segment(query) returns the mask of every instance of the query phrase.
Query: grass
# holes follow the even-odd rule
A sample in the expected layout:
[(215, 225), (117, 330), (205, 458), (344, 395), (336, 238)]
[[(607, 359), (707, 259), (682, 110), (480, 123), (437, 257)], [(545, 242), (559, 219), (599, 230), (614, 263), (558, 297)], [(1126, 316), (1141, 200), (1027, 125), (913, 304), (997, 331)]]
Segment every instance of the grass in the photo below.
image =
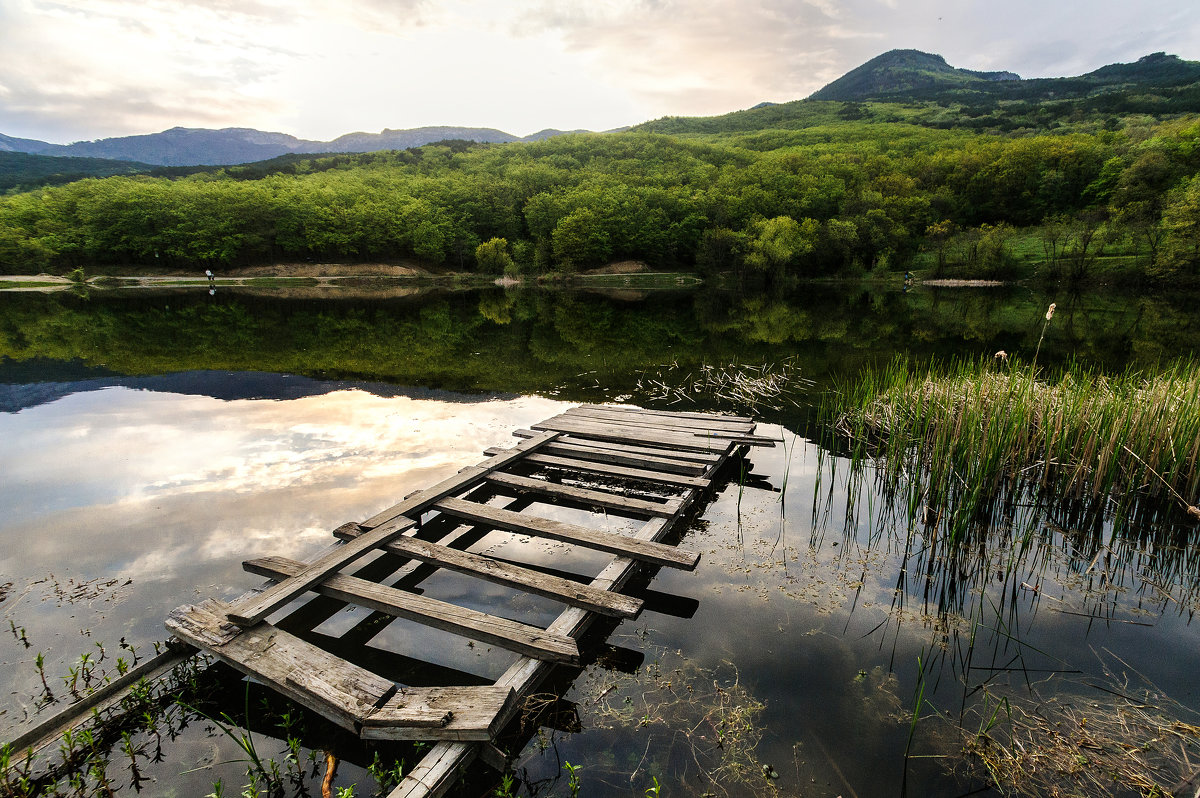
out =
[(971, 523), (1010, 512), (1016, 505), (1029, 502), (1071, 507), (1086, 526), (1111, 518), (1121, 525), (1140, 516), (1148, 520), (1172, 506), (1200, 521), (1200, 510), (1195, 506), (1200, 490), (1200, 367), (1188, 359), (1149, 374), (1131, 371), (1112, 377), (1076, 366), (1044, 379), (1037, 368), (1005, 359), (965, 361), (922, 367), (899, 358), (884, 368), (864, 370), (853, 382), (839, 387), (823, 408), (824, 414), (849, 441), (856, 461), (875, 459), (892, 490), (902, 489), (910, 520), (947, 518), (952, 537), (964, 532)]

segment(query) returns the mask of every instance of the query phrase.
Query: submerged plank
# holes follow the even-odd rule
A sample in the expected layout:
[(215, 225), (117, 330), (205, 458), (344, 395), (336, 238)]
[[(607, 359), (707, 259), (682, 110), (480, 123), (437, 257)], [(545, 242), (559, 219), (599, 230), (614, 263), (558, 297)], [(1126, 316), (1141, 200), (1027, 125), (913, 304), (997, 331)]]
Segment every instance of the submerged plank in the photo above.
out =
[[(622, 594), (592, 588), (583, 583), (545, 573), (488, 557), (409, 537), (399, 537), (383, 548), (388, 552), (511, 587), (605, 615), (620, 617), (635, 617), (642, 609), (642, 601)], [(362, 534), (355, 525), (345, 525), (334, 533), (347, 539)]]
[(662, 473), (650, 470), (562, 457), (548, 454), (532, 454), (525, 457), (523, 462), (529, 462), (556, 467), (574, 472), (583, 472), (600, 474), (643, 482), (649, 482), (683, 487), (700, 488), (706, 487), (711, 481), (696, 477)]
[[(576, 641), (569, 637), (546, 632), (540, 628), (343, 574), (332, 574), (314, 587), (318, 593), (455, 634), (464, 636), (539, 659), (567, 664), (579, 664), (579, 652)], [(243, 562), (245, 570), (274, 579), (285, 579), (302, 568), (300, 563), (282, 557), (267, 557)]]
[[(268, 684), (274, 689), (332, 721), (357, 733), (359, 723), (389, 699), (397, 689), (395, 683), (333, 655), (269, 624), (262, 623), (233, 636), (218, 645), (211, 641), (223, 638), (228, 606), (209, 599), (199, 605), (185, 605), (174, 610), (168, 617), (166, 624), (169, 630), (187, 642), (204, 648), (231, 666)], [(443, 719), (428, 717), (422, 721), (436, 726)], [(196, 630), (207, 630), (206, 634), (196, 634)]]
[(559, 484), (537, 479), (504, 473), (492, 473), (487, 479), (489, 483), (520, 491), (532, 491), (552, 498), (621, 511), (631, 515), (651, 517), (671, 517), (679, 511), (681, 504), (680, 499), (671, 499), (661, 502), (633, 498), (607, 492)]
[(641, 445), (647, 445), (671, 450), (719, 453), (731, 444), (727, 439), (698, 437), (692, 434), (663, 432), (620, 424), (581, 419), (561, 415), (533, 425), (533, 430), (565, 432), (580, 437)]
[[(455, 687), (402, 688), (384, 705), (364, 719), (360, 735), (364, 739), (389, 740), (441, 740), (490, 741), (500, 732), (500, 726), (512, 708), (516, 695), (510, 686), (485, 686)], [(411, 716), (420, 717), (427, 714), (446, 716), (445, 724), (434, 727), (408, 723), (406, 718)]]
[(595, 530), (559, 521), (519, 513), (496, 507), (450, 498), (438, 503), (438, 509), (454, 516), (513, 532), (548, 538), (628, 557), (646, 563), (689, 570), (694, 569), (700, 558), (700, 553), (662, 544), (643, 541), (631, 536)]
[(411, 520), (404, 519), (404, 523), (392, 524), (376, 529), (331, 551), (299, 569), (295, 574), (258, 594), (254, 594), (230, 606), (228, 610), (229, 619), (242, 626), (251, 626), (263, 620), (271, 613), (306, 591), (331, 572), (341, 568), (401, 534), (405, 530), (415, 525)]
[(480, 481), (488, 474), (503, 467), (548, 443), (558, 436), (553, 433), (543, 433), (522, 442), (502, 456), (492, 458), (478, 465), (465, 468), (453, 476), (431, 487), (412, 494), (401, 502), (380, 512), (363, 522), (361, 526), (369, 530), (383, 525), (402, 517), (419, 514), (421, 510), (444, 497), (462, 492)]

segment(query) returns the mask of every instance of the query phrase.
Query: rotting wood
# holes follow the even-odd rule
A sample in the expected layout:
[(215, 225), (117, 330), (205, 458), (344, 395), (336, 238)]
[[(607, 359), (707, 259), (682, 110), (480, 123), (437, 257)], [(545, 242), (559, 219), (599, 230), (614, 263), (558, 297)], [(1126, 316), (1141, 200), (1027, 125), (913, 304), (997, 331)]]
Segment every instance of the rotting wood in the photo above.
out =
[[(331, 574), (315, 586), (316, 591), (330, 597), (493, 645), (532, 657), (573, 665), (579, 663), (579, 652), (576, 641), (569, 637), (548, 633), (540, 628), (343, 574)], [(281, 557), (266, 557), (247, 561), (242, 564), (248, 572), (274, 579), (285, 579), (302, 568), (300, 563)]]
[[(226, 637), (225, 605), (210, 599), (198, 605), (185, 605), (174, 610), (167, 618), (168, 629), (187, 642), (206, 648), (223, 661), (246, 674), (265, 680), (289, 697), (345, 728), (355, 731), (362, 718), (382, 705), (396, 690), (395, 683), (352, 664), (267, 623), (260, 623), (229, 637), (219, 644), (212, 642)], [(319, 697), (302, 687), (315, 680), (321, 681), (322, 693)], [(414, 718), (414, 722), (429, 723), (429, 718)]]
[(555, 467), (566, 471), (592, 473), (638, 481), (685, 487), (702, 488), (708, 485), (709, 481), (696, 477), (663, 473), (648, 470), (567, 458), (546, 454), (530, 454), (523, 461)]
[(641, 540), (634, 536), (600, 531), (551, 519), (541, 518), (486, 505), (455, 499), (445, 499), (437, 505), (439, 509), (452, 515), (514, 532), (548, 538), (627, 557), (655, 565), (693, 570), (699, 561), (700, 553), (671, 546)]
[[(622, 594), (592, 588), (583, 583), (547, 574), (492, 558), (413, 538), (401, 537), (386, 545), (384, 551), (515, 588), (605, 615), (621, 617), (636, 617), (642, 608), (642, 601)], [(334, 531), (337, 536), (349, 539), (361, 534), (357, 524), (347, 524)]]
[(242, 626), (251, 626), (265, 619), (270, 613), (286, 604), (309, 589), (330, 572), (345, 566), (377, 547), (384, 544), (416, 524), (406, 518), (404, 523), (386, 525), (375, 529), (335, 549), (300, 569), (292, 576), (261, 592), (231, 606), (227, 613), (230, 620)]
[(582, 437), (669, 449), (718, 453), (731, 443), (726, 439), (704, 438), (689, 434), (657, 432), (642, 428), (574, 419), (562, 415), (531, 425), (534, 430), (563, 432)]
[[(654, 457), (666, 458), (671, 460), (692, 462), (709, 467), (724, 456), (724, 449), (686, 450), (674, 450), (658, 447), (640, 446), (635, 442), (610, 441), (565, 433), (540, 449), (541, 452), (551, 452), (555, 449), (564, 446), (581, 446), (594, 449), (618, 452), (624, 454), (642, 454)], [(528, 438), (543, 434), (530, 430), (518, 429), (512, 433), (514, 437)]]
[(430, 488), (416, 492), (401, 502), (373, 516), (360, 524), (365, 529), (370, 530), (401, 517), (411, 516), (446, 496), (460, 493), (483, 479), (486, 475), (522, 458), (527, 454), (536, 450), (559, 436), (553, 433), (543, 433), (522, 442), (502, 456), (491, 458), (478, 465), (462, 469), (455, 475)]
[(176, 642), (157, 655), (133, 667), (124, 674), (26, 730), (8, 744), (16, 759), (31, 750), (35, 756), (51, 745), (61, 742), (62, 734), (95, 714), (101, 714), (120, 704), (133, 686), (144, 680), (149, 684), (166, 675), (173, 669), (197, 654), (198, 650), (194, 646)]
[(783, 439), (757, 435), (749, 431), (725, 427), (702, 427), (677, 423), (669, 426), (664, 426), (650, 419), (638, 417), (623, 417), (615, 414), (603, 413), (577, 413), (569, 410), (555, 418), (580, 422), (607, 425), (625, 429), (654, 431), (658, 433), (689, 435), (704, 438), (727, 439), (758, 446), (771, 446)]
[(668, 499), (662, 502), (634, 498), (608, 492), (559, 484), (537, 479), (505, 473), (494, 473), (487, 476), (488, 482), (511, 490), (535, 492), (550, 498), (619, 511), (633, 516), (654, 517), (670, 517), (679, 511), (680, 503), (678, 499)]
[[(364, 719), (360, 735), (364, 739), (387, 740), (439, 740), (490, 741), (499, 733), (503, 720), (515, 704), (516, 694), (509, 686), (483, 686), (479, 687), (402, 688), (384, 705)], [(405, 720), (414, 711), (435, 713), (444, 712), (450, 716), (444, 725), (436, 727), (414, 727)]]

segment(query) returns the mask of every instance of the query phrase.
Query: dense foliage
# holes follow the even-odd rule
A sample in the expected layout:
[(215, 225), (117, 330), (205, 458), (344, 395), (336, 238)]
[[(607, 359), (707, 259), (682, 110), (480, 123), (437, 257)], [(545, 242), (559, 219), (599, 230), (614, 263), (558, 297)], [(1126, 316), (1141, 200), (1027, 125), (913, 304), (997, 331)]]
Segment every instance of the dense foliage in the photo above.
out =
[(999, 273), (1012, 264), (1016, 227), (1035, 235), (1049, 266), (1080, 278), (1106, 246), (1135, 254), (1161, 273), (1194, 273), (1200, 259), (1200, 121), (1193, 117), (1160, 123), (1130, 117), (1116, 130), (1081, 128), (1073, 133), (1004, 136), (936, 129), (900, 122), (836, 121), (796, 130), (776, 127), (739, 134), (682, 137), (643, 133), (572, 135), (529, 144), (485, 145), (445, 143), (407, 151), (281, 161), (269, 167), (238, 167), (172, 178), (139, 176), (93, 179), (0, 198), (0, 262), (3, 270), (69, 269), (79, 265), (134, 264), (200, 268), (289, 259), (411, 260), (461, 271), (510, 268), (539, 272), (593, 267), (618, 259), (641, 259), (658, 268), (756, 271), (778, 278), (908, 266), (921, 251), (941, 271), (954, 264), (976, 275)]

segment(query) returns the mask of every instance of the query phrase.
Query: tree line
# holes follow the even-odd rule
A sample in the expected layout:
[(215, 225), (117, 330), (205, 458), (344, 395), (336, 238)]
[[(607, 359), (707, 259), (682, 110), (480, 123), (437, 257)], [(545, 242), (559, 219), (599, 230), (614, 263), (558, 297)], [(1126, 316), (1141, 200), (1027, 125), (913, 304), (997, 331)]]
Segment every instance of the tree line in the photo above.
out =
[[(0, 197), (0, 268), (12, 271), (67, 270), (80, 266), (132, 264), (199, 269), (295, 259), (352, 261), (406, 259), (453, 271), (569, 272), (623, 259), (640, 259), (657, 268), (759, 273), (778, 279), (908, 267), (917, 254), (944, 267), (966, 237), (990, 241), (1004, 258), (1004, 231), (1088, 228), (1096, 242), (1122, 241), (1158, 274), (1195, 274), (1200, 264), (1200, 121), (1194, 118), (1091, 132), (997, 136), (903, 124), (832, 123), (799, 130), (765, 130), (733, 135), (675, 136), (637, 132), (563, 136), (536, 143), (497, 145), (442, 143), (408, 151), (281, 161), (276, 168), (228, 168), (177, 177), (123, 176), (87, 180)], [(1077, 249), (1077, 239), (1059, 234), (1060, 244)]]

